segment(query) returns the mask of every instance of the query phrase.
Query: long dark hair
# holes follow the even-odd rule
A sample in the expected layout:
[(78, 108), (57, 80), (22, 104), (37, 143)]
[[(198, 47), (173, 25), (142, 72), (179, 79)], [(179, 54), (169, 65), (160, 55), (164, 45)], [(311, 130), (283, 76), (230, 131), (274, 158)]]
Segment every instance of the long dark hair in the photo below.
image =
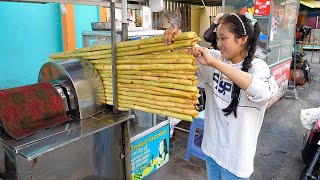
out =
[[(237, 16), (233, 15), (229, 15), (223, 16), (220, 22), (220, 24), (224, 24), (228, 26), (230, 32), (235, 35), (236, 38), (240, 38), (244, 36), (248, 37), (247, 42), (245, 45), (245, 49), (248, 50), (248, 54), (245, 58), (242, 65), (242, 71), (247, 72), (252, 65), (251, 63), (254, 57), (254, 54), (256, 50), (256, 47), (259, 42), (259, 37), (261, 30), (261, 28), (257, 21), (255, 24), (256, 25), (252, 25), (250, 20), (248, 19), (243, 15), (238, 15), (241, 19), (245, 27), (246, 31), (246, 35), (241, 22), (238, 18)], [(232, 98), (231, 102), (228, 107), (222, 110), (227, 115), (232, 114), (230, 113), (234, 112), (234, 116), (237, 117), (237, 107), (239, 103), (240, 91), (240, 87), (233, 83), (233, 88), (231, 98)]]

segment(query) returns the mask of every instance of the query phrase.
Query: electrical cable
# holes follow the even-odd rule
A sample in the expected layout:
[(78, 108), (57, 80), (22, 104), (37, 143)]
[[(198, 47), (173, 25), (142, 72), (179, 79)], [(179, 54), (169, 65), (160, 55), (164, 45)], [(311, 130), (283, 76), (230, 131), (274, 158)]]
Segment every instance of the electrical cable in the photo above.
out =
[(204, 7), (206, 11), (209, 15), (209, 16), (214, 17), (216, 17), (211, 15), (211, 14), (207, 9), (205, 4), (203, 0), (201, 0)]

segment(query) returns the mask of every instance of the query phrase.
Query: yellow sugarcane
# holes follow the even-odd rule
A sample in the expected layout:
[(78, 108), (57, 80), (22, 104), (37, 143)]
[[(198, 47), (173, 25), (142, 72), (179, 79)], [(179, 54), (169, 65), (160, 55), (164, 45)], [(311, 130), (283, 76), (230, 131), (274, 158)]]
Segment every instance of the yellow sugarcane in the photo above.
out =
[[(192, 81), (192, 80), (179, 79), (171, 78), (157, 77), (151, 76), (147, 76), (129, 75), (121, 75), (121, 74), (117, 76), (119, 79), (136, 80), (145, 80), (157, 82), (166, 83), (171, 83), (185, 85), (191, 86), (197, 84), (193, 84), (197, 81), (196, 80)], [(108, 77), (102, 77), (102, 80), (111, 81), (112, 79)]]

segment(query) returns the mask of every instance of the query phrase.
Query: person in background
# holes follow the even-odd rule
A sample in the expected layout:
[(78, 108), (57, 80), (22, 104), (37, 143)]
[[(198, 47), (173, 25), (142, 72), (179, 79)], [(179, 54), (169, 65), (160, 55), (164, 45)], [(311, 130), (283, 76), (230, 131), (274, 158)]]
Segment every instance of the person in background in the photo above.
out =
[(213, 21), (213, 22), (210, 27), (206, 30), (203, 36), (204, 40), (210, 43), (211, 43), (211, 47), (218, 50), (217, 43), (217, 36), (216, 32), (218, 25), (219, 22), (218, 21), (224, 14), (225, 13), (221, 13), (217, 14)]
[[(257, 141), (269, 99), (276, 94), (278, 88), (276, 83), (270, 72), (268, 65), (262, 60), (254, 57), (255, 50), (258, 42), (261, 29), (256, 20), (248, 12), (243, 15), (232, 13), (224, 16), (220, 19), (214, 20), (219, 23), (217, 30), (217, 46), (220, 50), (209, 49), (201, 47), (196, 47), (190, 48), (189, 52), (196, 58), (199, 69), (197, 73), (198, 79), (204, 83), (206, 95), (206, 102), (204, 132), (202, 144), (201, 148), (207, 156), (206, 163), (208, 179), (212, 180), (225, 179), (231, 180), (236, 179), (248, 179), (254, 170), (253, 166), (257, 143)], [(181, 30), (177, 29), (167, 29), (163, 36), (163, 41), (168, 44), (172, 44), (172, 37), (178, 37)]]

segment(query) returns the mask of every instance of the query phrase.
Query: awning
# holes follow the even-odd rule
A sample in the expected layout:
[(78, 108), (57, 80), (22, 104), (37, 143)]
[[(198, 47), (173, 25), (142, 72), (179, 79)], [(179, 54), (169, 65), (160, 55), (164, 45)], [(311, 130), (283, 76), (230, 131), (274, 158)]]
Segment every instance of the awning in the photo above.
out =
[(311, 8), (320, 8), (320, 1), (312, 0), (300, 0), (300, 3)]

